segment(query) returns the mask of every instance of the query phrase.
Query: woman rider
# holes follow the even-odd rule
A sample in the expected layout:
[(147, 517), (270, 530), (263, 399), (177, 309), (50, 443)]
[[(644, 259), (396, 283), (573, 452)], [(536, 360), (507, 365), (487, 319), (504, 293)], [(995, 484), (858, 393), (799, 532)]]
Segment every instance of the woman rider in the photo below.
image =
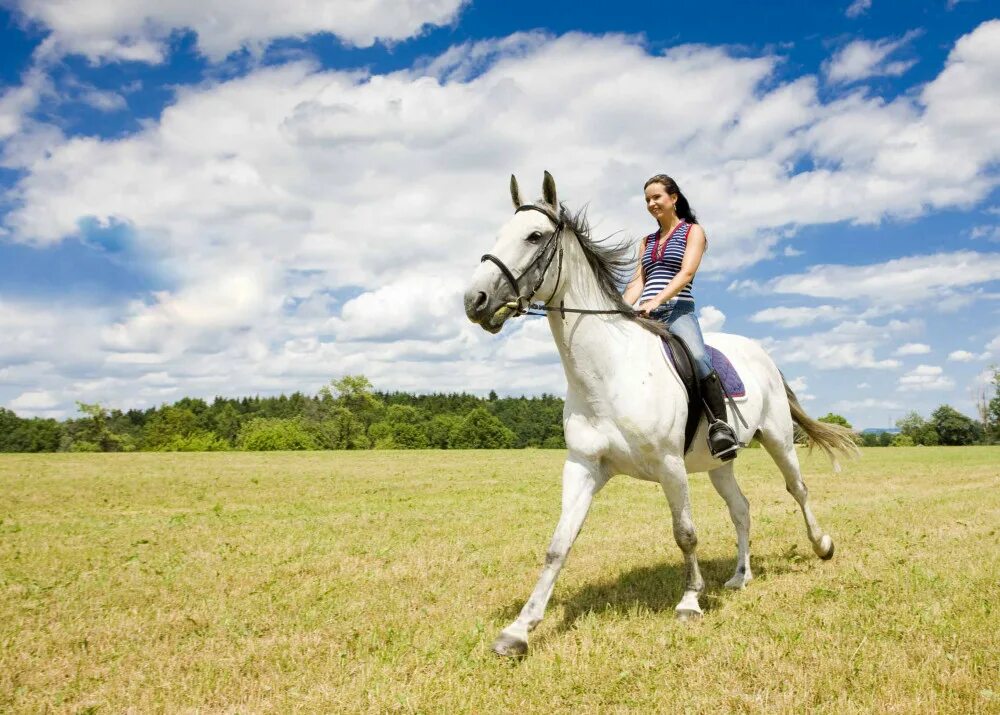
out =
[(735, 458), (739, 444), (735, 433), (725, 421), (727, 414), (720, 380), (706, 351), (702, 334), (696, 315), (692, 290), (693, 280), (707, 245), (706, 236), (688, 202), (673, 179), (662, 173), (647, 180), (644, 187), (647, 210), (658, 223), (658, 230), (643, 240), (640, 267), (622, 295), (626, 303), (632, 305), (639, 301), (638, 309), (648, 316), (661, 322), (687, 345), (693, 357), (709, 424), (709, 446), (713, 456), (725, 460)]

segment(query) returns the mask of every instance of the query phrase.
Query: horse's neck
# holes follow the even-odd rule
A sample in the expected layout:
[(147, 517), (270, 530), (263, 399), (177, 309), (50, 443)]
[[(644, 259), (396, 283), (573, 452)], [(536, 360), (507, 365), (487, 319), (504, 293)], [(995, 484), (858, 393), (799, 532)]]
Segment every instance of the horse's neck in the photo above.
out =
[[(641, 368), (640, 362), (650, 355), (649, 345), (655, 337), (630, 320), (618, 315), (586, 315), (567, 313), (564, 319), (558, 312), (551, 312), (548, 318), (554, 339), (558, 347), (566, 375), (569, 390), (593, 396), (615, 390), (613, 377), (623, 371)], [(556, 308), (562, 303), (568, 308), (603, 310), (611, 310), (619, 308), (602, 290), (576, 238), (572, 236), (566, 243), (563, 271), (565, 275), (564, 284), (548, 303)]]

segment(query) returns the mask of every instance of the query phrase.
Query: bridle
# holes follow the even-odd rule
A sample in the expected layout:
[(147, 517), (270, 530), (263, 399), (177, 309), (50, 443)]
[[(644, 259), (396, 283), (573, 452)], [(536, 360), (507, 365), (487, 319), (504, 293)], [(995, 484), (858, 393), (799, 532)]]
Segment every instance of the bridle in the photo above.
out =
[[(515, 310), (514, 317), (525, 315), (544, 315), (549, 312), (559, 311), (564, 319), (566, 313), (589, 314), (617, 314), (629, 316), (637, 315), (639, 311), (620, 309), (600, 310), (565, 308), (563, 300), (558, 307), (549, 306), (548, 301), (557, 294), (561, 278), (563, 258), (563, 247), (559, 238), (565, 226), (565, 211), (560, 211), (558, 216), (543, 207), (532, 204), (525, 204), (516, 208), (515, 213), (531, 210), (540, 212), (550, 219), (556, 227), (554, 232), (538, 251), (519, 276), (515, 277), (508, 267), (497, 257), (491, 254), (484, 254), (481, 258), (481, 262), (490, 261), (496, 265), (513, 289), (515, 300), (506, 303), (505, 307)], [(531, 303), (531, 298), (541, 286), (556, 255), (558, 255), (557, 274), (555, 286), (551, 295), (544, 303)], [(520, 283), (538, 263), (547, 256), (545, 264), (531, 290), (521, 293)]]

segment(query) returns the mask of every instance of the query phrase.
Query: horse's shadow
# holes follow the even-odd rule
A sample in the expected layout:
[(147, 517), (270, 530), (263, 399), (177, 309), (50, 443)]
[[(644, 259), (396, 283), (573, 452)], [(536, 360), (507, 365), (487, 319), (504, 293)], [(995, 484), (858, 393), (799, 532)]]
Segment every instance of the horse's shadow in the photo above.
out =
[[(637, 609), (647, 610), (654, 613), (673, 612), (683, 593), (685, 581), (685, 571), (683, 562), (662, 562), (654, 565), (637, 567), (609, 579), (587, 584), (564, 596), (554, 595), (550, 605), (551, 610), (562, 609), (562, 618), (555, 626), (556, 632), (564, 632), (571, 629), (577, 620), (585, 615), (610, 613), (624, 615)], [(700, 600), (703, 611), (707, 614), (723, 606), (730, 598), (738, 597), (739, 591), (725, 589), (723, 585), (732, 575), (735, 569), (735, 559), (709, 559), (698, 561), (706, 585)], [(779, 562), (784, 559), (753, 558), (754, 579), (760, 579), (783, 572)], [(494, 616), (506, 623), (516, 618), (525, 601), (509, 603)]]

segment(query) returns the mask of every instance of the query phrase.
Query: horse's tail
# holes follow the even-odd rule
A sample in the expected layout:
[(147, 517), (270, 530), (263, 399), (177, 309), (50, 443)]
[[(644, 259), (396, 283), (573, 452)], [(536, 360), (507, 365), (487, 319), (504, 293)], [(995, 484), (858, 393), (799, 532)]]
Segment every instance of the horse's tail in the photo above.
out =
[(829, 456), (835, 471), (839, 472), (840, 468), (837, 458), (838, 453), (846, 458), (852, 458), (860, 456), (860, 451), (855, 441), (853, 432), (847, 428), (840, 425), (821, 422), (810, 417), (805, 413), (792, 389), (782, 375), (783, 382), (793, 421), (810, 438), (810, 448), (817, 445)]

